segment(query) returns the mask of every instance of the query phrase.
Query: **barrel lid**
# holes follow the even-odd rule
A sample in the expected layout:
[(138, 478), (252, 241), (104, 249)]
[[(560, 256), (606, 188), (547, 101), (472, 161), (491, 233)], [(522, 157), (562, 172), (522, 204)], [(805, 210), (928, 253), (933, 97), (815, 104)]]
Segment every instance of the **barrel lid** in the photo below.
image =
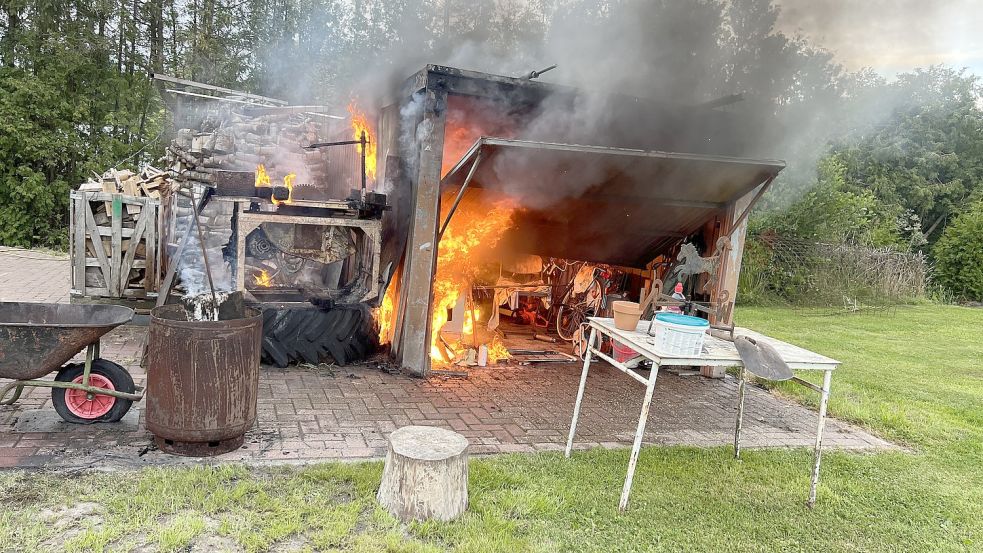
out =
[(706, 320), (698, 317), (675, 313), (667, 312), (663, 312), (656, 314), (656, 319), (663, 322), (673, 324), (684, 326), (699, 327), (705, 327), (709, 326), (709, 322)]

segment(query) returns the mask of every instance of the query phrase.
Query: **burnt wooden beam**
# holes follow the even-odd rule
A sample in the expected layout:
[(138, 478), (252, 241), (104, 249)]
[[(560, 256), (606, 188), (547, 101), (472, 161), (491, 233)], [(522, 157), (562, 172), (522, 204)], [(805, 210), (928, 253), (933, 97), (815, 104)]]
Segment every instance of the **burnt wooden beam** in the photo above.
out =
[(415, 134), (419, 141), (417, 173), (415, 181), (409, 239), (400, 294), (401, 327), (398, 331), (398, 342), (394, 340), (394, 348), (402, 366), (417, 376), (426, 376), (430, 369), (430, 327), (432, 296), (432, 284), (436, 269), (437, 243), (436, 239), (438, 220), (440, 212), (440, 183), (446, 112), (447, 92), (437, 83), (428, 78), (424, 92), (422, 116), (417, 125)]

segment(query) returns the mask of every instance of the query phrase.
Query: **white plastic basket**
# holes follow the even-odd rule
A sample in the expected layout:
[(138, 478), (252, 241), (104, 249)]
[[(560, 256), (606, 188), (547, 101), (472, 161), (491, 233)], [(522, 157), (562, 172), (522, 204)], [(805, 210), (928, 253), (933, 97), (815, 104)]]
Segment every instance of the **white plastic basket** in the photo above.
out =
[(651, 334), (655, 337), (655, 350), (661, 354), (682, 357), (698, 357), (702, 352), (705, 336), (709, 326), (708, 322), (700, 326), (694, 326), (690, 324), (676, 324), (659, 319), (658, 314), (653, 322)]

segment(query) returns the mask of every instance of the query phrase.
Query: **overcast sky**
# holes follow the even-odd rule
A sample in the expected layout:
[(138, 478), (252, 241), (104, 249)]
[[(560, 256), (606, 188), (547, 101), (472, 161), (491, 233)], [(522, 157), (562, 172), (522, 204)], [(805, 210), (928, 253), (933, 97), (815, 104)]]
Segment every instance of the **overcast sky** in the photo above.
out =
[(776, 0), (782, 9), (778, 25), (786, 32), (797, 32), (834, 52), (841, 63), (852, 69), (870, 66), (887, 77), (915, 68), (942, 63), (957, 67), (967, 67), (976, 74), (983, 75), (983, 0)]

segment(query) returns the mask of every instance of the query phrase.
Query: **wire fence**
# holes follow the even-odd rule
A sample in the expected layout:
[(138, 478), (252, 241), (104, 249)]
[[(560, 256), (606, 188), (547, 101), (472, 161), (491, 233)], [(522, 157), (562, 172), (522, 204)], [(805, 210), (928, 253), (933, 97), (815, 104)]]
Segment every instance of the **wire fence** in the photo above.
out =
[(738, 297), (741, 303), (754, 304), (782, 302), (799, 305), (852, 310), (905, 303), (925, 296), (928, 278), (928, 262), (921, 252), (905, 252), (886, 247), (877, 248), (845, 244), (825, 244), (765, 235), (748, 237), (741, 274)]

